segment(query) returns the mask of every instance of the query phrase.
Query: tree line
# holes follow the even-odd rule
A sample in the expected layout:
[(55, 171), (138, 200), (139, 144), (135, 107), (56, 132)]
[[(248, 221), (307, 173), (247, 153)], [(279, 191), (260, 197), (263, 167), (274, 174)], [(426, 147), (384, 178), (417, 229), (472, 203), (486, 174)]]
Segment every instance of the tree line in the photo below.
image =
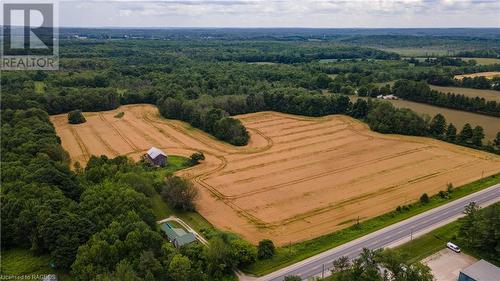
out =
[(478, 113), (498, 117), (500, 116), (500, 105), (495, 101), (488, 101), (483, 98), (479, 97), (474, 98), (459, 94), (450, 93), (444, 94), (430, 88), (428, 84), (424, 81), (397, 80), (392, 88), (392, 93), (401, 98), (413, 101), (430, 104), (442, 107), (455, 109)]
[[(188, 122), (201, 122), (202, 119), (191, 119), (183, 117), (185, 110), (175, 110), (180, 108), (204, 108), (209, 111), (215, 108), (233, 115), (264, 111), (276, 111), (285, 113), (309, 116), (322, 116), (334, 114), (345, 114), (364, 121), (376, 132), (431, 137), (445, 141), (497, 153), (500, 153), (500, 132), (495, 140), (491, 143), (484, 143), (484, 131), (482, 127), (478, 126), (473, 127), (467, 123), (461, 128), (456, 128), (454, 124), (447, 123), (443, 115), (438, 114), (432, 118), (420, 115), (409, 109), (404, 108), (398, 109), (388, 102), (370, 99), (366, 100), (359, 98), (353, 104), (346, 95), (331, 94), (327, 95), (320, 93), (303, 89), (285, 88), (277, 88), (270, 91), (247, 95), (227, 96), (216, 97), (204, 96), (199, 99), (186, 102), (187, 107), (181, 101), (170, 99), (167, 105), (159, 104), (160, 112), (169, 110), (169, 115), (161, 114), (169, 118), (184, 120)], [(204, 118), (204, 123), (211, 118)], [(239, 123), (241, 130), (243, 130), (243, 125)], [(193, 112), (191, 109), (186, 112)], [(192, 126), (199, 126), (195, 123)]]
[(468, 51), (462, 51), (457, 54), (458, 57), (468, 57), (493, 58), (500, 58), (500, 48), (490, 48), (486, 49), (480, 49)]

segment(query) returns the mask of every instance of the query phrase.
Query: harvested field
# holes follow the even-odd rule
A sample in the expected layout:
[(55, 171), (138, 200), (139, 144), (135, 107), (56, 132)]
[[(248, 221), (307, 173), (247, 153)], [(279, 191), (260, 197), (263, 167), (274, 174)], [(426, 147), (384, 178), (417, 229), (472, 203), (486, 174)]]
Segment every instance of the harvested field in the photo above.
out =
[[(391, 103), (398, 108), (408, 108), (416, 112), (416, 113), (429, 115), (431, 118), (440, 113), (445, 117), (448, 123), (451, 122), (460, 130), (466, 123), (470, 123), (473, 127), (478, 125), (483, 127), (485, 135), (484, 142), (492, 141), (496, 138), (496, 134), (500, 131), (500, 118), (498, 117), (488, 116), (480, 114), (441, 107), (401, 99), (397, 100), (384, 100)], [(357, 98), (368, 99), (364, 97), (350, 96), (351, 101), (355, 102)]]
[[(235, 147), (218, 141), (210, 136), (183, 123), (159, 118), (157, 109), (150, 105), (128, 105), (113, 111), (97, 113), (85, 113), (87, 123), (69, 126), (65, 114), (51, 117), (64, 146), (69, 152), (73, 161), (85, 162), (90, 153), (111, 155), (126, 154), (136, 159), (151, 146), (158, 146), (170, 154), (187, 155), (197, 150), (203, 151), (207, 157), (203, 164), (178, 172), (182, 176), (190, 177), (200, 187), (200, 197), (197, 203), (198, 210), (206, 219), (219, 228), (239, 233), (254, 244), (265, 238), (271, 238), (279, 245), (305, 240), (349, 226), (358, 219), (362, 220), (390, 211), (400, 205), (416, 201), (423, 193), (434, 194), (446, 188), (446, 184), (450, 182), (458, 186), (488, 175), (500, 172), (500, 157), (494, 155), (425, 138), (385, 135), (372, 132), (362, 123), (349, 117), (337, 115), (320, 118), (310, 118), (271, 112), (263, 112), (237, 116), (249, 130), (252, 139), (247, 147)], [(121, 119), (113, 118), (120, 110), (126, 113)]]
[(500, 102), (500, 91), (491, 90), (477, 89), (457, 87), (446, 87), (430, 85), (431, 89), (444, 93), (451, 93), (460, 94), (472, 98), (479, 97), (483, 98), (488, 101), (493, 101)]
[(494, 58), (480, 58), (476, 57), (472, 58), (466, 58), (462, 57), (461, 59), (465, 61), (475, 60), (476, 61), (478, 65), (485, 65), (500, 64), (500, 59)]
[(454, 78), (460, 80), (466, 77), (472, 78), (476, 77), (480, 77), (482, 76), (488, 79), (491, 79), (495, 77), (500, 77), (500, 72), (477, 72), (479, 73), (466, 74), (462, 75), (458, 75), (454, 76)]
[(412, 47), (390, 48), (378, 48), (384, 51), (393, 52), (397, 53), (404, 57), (423, 57), (428, 58), (426, 57), (449, 56), (454, 52), (440, 46), (423, 46), (421, 47)]

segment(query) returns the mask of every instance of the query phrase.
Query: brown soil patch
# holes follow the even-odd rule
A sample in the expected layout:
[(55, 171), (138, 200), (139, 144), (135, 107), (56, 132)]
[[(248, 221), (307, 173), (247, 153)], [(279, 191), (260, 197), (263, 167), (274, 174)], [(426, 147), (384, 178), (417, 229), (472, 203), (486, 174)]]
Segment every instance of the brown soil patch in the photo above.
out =
[[(500, 172), (500, 157), (494, 155), (425, 138), (378, 134), (371, 131), (362, 123), (349, 117), (337, 115), (318, 118), (303, 117), (271, 112), (264, 112), (237, 116), (251, 132), (251, 143), (245, 147), (236, 147), (217, 141), (212, 137), (183, 123), (159, 118), (157, 109), (150, 105), (128, 105), (116, 110), (98, 113), (85, 113), (88, 122), (78, 125), (69, 125), (65, 114), (50, 117), (64, 146), (69, 152), (73, 161), (86, 162), (90, 154), (104, 154), (110, 156), (124, 154), (136, 159), (151, 146), (160, 147), (170, 154), (187, 155), (198, 150), (205, 152), (207, 159), (203, 164), (178, 173), (191, 178), (200, 187), (201, 195), (197, 203), (199, 212), (217, 227), (239, 233), (254, 244), (264, 238), (271, 238), (279, 245), (313, 238), (349, 226), (357, 220), (373, 217), (394, 209), (399, 205), (416, 201), (423, 193), (434, 194), (446, 188), (446, 184), (450, 182), (457, 186)], [(119, 111), (125, 112), (123, 119), (112, 118)]]

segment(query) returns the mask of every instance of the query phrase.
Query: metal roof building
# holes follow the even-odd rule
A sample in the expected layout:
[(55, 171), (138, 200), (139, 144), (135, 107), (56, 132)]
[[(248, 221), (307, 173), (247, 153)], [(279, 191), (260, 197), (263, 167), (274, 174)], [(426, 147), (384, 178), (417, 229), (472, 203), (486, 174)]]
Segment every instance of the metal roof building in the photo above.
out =
[(167, 222), (168, 223), (162, 223), (160, 227), (162, 231), (164, 231), (171, 243), (172, 243), (177, 247), (182, 247), (182, 246), (193, 242), (197, 240), (194, 234), (190, 232), (186, 232), (184, 229), (180, 228), (176, 228), (171, 225)]
[(167, 162), (167, 154), (161, 150), (155, 147), (153, 147), (149, 149), (146, 154), (146, 159), (152, 164), (158, 166), (166, 166)]
[(500, 280), (500, 269), (494, 265), (484, 260), (481, 260), (468, 267), (461, 271), (459, 277), (458, 281), (496, 281)]

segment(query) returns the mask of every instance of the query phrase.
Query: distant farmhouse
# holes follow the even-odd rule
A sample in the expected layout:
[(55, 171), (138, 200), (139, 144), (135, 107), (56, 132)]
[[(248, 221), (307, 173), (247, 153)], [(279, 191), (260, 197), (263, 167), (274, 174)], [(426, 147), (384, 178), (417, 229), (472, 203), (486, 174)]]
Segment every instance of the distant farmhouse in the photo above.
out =
[(500, 280), (500, 269), (494, 265), (485, 261), (486, 260), (481, 260), (468, 267), (461, 271), (459, 277), (458, 281), (496, 281)]
[(165, 223), (161, 224), (161, 230), (165, 233), (169, 240), (175, 247), (179, 248), (185, 245), (193, 242), (197, 240), (194, 234), (190, 232), (186, 232), (185, 230), (181, 228), (177, 228), (173, 226), (167, 222), (168, 223)]
[(391, 94), (389, 95), (378, 95), (377, 98), (379, 99), (392, 100), (396, 100), (399, 98), (396, 96)]
[(166, 166), (168, 162), (167, 163), (168, 158), (167, 154), (161, 150), (155, 147), (151, 147), (153, 148), (149, 149), (144, 157), (146, 161), (155, 166), (159, 166), (162, 167)]

